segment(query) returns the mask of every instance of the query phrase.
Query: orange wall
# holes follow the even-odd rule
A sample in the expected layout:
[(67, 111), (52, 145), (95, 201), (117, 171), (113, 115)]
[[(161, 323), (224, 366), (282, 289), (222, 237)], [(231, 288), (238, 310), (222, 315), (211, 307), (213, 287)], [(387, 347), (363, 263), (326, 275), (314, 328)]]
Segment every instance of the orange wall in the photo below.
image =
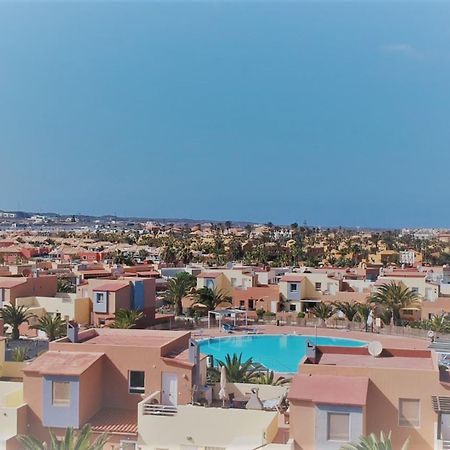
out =
[(80, 424), (84, 424), (102, 408), (103, 400), (103, 389), (102, 385), (103, 377), (103, 358), (100, 358), (83, 373), (80, 377), (79, 392), (80, 392), (79, 405), (79, 412)]
[[(313, 373), (327, 375), (366, 376), (370, 378), (367, 403), (366, 424), (366, 434), (392, 430), (394, 448), (400, 447), (406, 439), (410, 436), (410, 445), (407, 450), (421, 450), (432, 449), (434, 445), (434, 424), (437, 420), (437, 416), (432, 407), (431, 395), (450, 395), (449, 390), (439, 383), (439, 375), (437, 370), (390, 369), (359, 367), (346, 367), (305, 364), (301, 366), (301, 373)], [(421, 400), (421, 424), (420, 428), (402, 427), (398, 425), (398, 398), (412, 398)], [(300, 425), (291, 421), (291, 431)], [(313, 429), (308, 432), (314, 436)], [(295, 405), (290, 409), (296, 409)], [(304, 433), (304, 439), (308, 439)]]
[(15, 298), (26, 297), (39, 296), (52, 297), (56, 295), (57, 291), (57, 276), (42, 276), (26, 278), (26, 282), (9, 289), (5, 289), (6, 300), (12, 304), (15, 304)]
[[(102, 387), (103, 391), (103, 407), (134, 409), (142, 399), (141, 395), (128, 393), (128, 370), (145, 371), (145, 397), (156, 391), (161, 391), (162, 372), (173, 372), (178, 374), (178, 402), (182, 405), (191, 401), (192, 367), (179, 361), (168, 358), (163, 360), (160, 348), (152, 348), (121, 346), (94, 345), (89, 343), (77, 344), (58, 342), (52, 342), (49, 350), (96, 352), (102, 352), (107, 355), (103, 363)], [(178, 348), (187, 348), (186, 338), (182, 337), (164, 348), (164, 354)]]

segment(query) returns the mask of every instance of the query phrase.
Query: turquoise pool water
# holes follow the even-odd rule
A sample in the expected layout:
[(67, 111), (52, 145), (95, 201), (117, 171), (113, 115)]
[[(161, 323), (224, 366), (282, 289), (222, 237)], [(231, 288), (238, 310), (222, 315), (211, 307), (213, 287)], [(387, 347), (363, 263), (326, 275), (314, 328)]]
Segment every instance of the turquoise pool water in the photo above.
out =
[(200, 350), (202, 353), (214, 356), (215, 364), (217, 359), (224, 360), (226, 355), (235, 353), (239, 355), (241, 353), (244, 361), (252, 356), (254, 362), (258, 362), (262, 364), (266, 367), (277, 372), (297, 372), (299, 363), (305, 354), (308, 340), (313, 344), (328, 346), (361, 347), (367, 345), (367, 342), (342, 338), (336, 338), (320, 336), (284, 335), (270, 335), (252, 336), (232, 336), (221, 338), (212, 338), (200, 342)]

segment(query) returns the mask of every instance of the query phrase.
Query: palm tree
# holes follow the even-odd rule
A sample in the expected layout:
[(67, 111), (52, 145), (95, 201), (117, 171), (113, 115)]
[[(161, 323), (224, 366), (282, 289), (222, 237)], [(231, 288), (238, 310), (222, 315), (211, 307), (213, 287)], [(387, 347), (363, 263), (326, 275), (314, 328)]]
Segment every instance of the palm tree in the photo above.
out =
[(29, 323), (29, 319), (35, 316), (27, 311), (29, 308), (22, 305), (20, 306), (10, 305), (8, 304), (3, 306), (2, 310), (0, 310), (0, 316), (3, 320), (5, 324), (12, 326), (12, 340), (19, 340), (20, 336), (19, 328), (22, 323)]
[(425, 326), (426, 328), (431, 330), (435, 332), (444, 333), (450, 333), (450, 321), (449, 317), (445, 314), (444, 313), (439, 315), (435, 315), (431, 320), (426, 321)]
[[(346, 444), (341, 447), (341, 450), (392, 450), (391, 432), (387, 435), (385, 435), (382, 430), (379, 438), (373, 433), (368, 436), (359, 438), (361, 439), (356, 443)], [(409, 443), (409, 439), (403, 444), (400, 450), (407, 450)]]
[(61, 440), (57, 438), (54, 433), (50, 430), (50, 444), (44, 443), (31, 436), (18, 436), (17, 438), (19, 442), (24, 450), (102, 450), (106, 444), (109, 438), (107, 434), (102, 434), (94, 440), (93, 437), (90, 424), (86, 424), (79, 432), (74, 432), (73, 428), (66, 428), (65, 435)]
[(58, 278), (57, 283), (57, 291), (63, 293), (75, 293), (76, 291), (76, 287), (73, 283), (66, 279), (60, 278)]
[(277, 386), (282, 386), (291, 382), (291, 378), (287, 378), (283, 376), (280, 376), (275, 379), (274, 371), (270, 370), (272, 371), (262, 372), (260, 373), (255, 380), (256, 385), (257, 384), (263, 384)]
[(114, 315), (115, 317), (114, 322), (109, 326), (112, 328), (123, 329), (127, 329), (134, 328), (137, 323), (145, 317), (145, 315), (142, 311), (122, 309), (119, 309)]
[(213, 289), (206, 287), (197, 290), (194, 295), (197, 301), (198, 302), (203, 304), (207, 306), (209, 310), (213, 310), (219, 304), (223, 302), (231, 302), (233, 298), (225, 294), (221, 290)]
[(400, 309), (417, 305), (419, 301), (419, 297), (417, 293), (406, 287), (402, 287), (399, 283), (392, 281), (390, 283), (380, 286), (376, 292), (371, 295), (370, 300), (375, 303), (380, 305), (385, 310), (389, 312), (391, 316), (391, 321), (395, 324), (400, 318)]
[(313, 308), (312, 311), (316, 318), (320, 319), (323, 321), (331, 317), (334, 312), (334, 309), (331, 304), (321, 302)]
[[(242, 360), (242, 352), (240, 355), (234, 354), (231, 356), (227, 354), (224, 361), (217, 360), (219, 367), (225, 366), (227, 379), (228, 383), (252, 383), (257, 381), (260, 373), (264, 370), (263, 366), (258, 363), (254, 363), (252, 358), (250, 358), (244, 362)], [(217, 367), (212, 370), (216, 373), (216, 378), (220, 375), (220, 371)]]
[(196, 285), (196, 277), (192, 275), (187, 272), (180, 272), (173, 278), (169, 280), (168, 284), (168, 288), (166, 292), (164, 297), (166, 301), (175, 304), (175, 315), (181, 315), (182, 309), (182, 301), (183, 297), (187, 295), (190, 290)]
[(365, 322), (366, 323), (372, 310), (372, 307), (368, 304), (361, 304), (363, 303), (359, 304), (358, 305), (357, 313), (355, 317), (360, 319), (361, 322)]
[(343, 313), (348, 321), (352, 322), (354, 317), (358, 312), (359, 303), (353, 303), (346, 301), (342, 301), (344, 302), (336, 302), (332, 304), (335, 308)]
[(67, 323), (62, 320), (60, 316), (54, 316), (53, 318), (50, 314), (46, 314), (39, 319), (38, 324), (31, 326), (31, 328), (39, 330), (45, 332), (49, 341), (52, 341), (61, 337), (66, 334), (67, 327)]

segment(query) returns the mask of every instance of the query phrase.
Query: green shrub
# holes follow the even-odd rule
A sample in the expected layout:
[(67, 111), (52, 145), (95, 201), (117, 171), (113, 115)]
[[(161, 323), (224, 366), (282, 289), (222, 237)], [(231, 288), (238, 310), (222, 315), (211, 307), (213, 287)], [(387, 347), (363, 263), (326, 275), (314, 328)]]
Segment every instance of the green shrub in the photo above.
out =
[(264, 312), (263, 316), (266, 318), (271, 318), (276, 316), (276, 314), (272, 312), (268, 311), (266, 312)]
[(256, 314), (259, 320), (260, 319), (264, 316), (265, 313), (265, 310), (262, 308), (260, 308), (256, 310)]
[(305, 318), (305, 313), (303, 312), (299, 312), (297, 315), (298, 318)]
[(12, 360), (15, 362), (21, 362), (25, 361), (27, 355), (27, 351), (26, 347), (16, 347), (12, 349)]

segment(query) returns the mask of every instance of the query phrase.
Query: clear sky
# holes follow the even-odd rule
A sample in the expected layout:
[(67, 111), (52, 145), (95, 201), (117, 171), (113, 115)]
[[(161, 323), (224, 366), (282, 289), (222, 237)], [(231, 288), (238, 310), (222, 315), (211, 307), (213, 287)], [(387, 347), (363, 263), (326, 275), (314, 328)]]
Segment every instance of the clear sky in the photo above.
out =
[(213, 2), (193, 3), (0, 3), (0, 209), (165, 217), (290, 223), (296, 221), (319, 225), (370, 226), (450, 226), (450, 209), (448, 202), (450, 163), (450, 3), (238, 2)]

